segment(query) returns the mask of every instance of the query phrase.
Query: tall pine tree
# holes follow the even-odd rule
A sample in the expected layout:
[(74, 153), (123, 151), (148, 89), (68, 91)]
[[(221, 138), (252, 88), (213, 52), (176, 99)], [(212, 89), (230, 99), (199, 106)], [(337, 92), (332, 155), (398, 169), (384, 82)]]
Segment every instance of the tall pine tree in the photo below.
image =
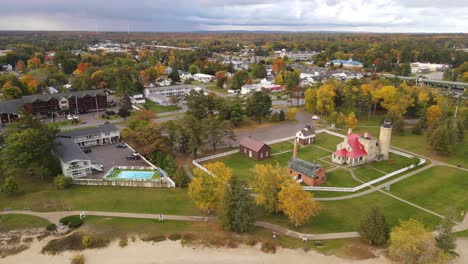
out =
[(249, 191), (247, 190), (245, 186), (237, 181), (234, 181), (230, 188), (226, 186), (224, 192), (224, 198), (221, 203), (218, 209), (218, 215), (221, 223), (224, 228), (232, 231), (239, 232), (246, 232), (252, 229), (254, 225), (254, 213), (253, 211), (254, 203)]
[(359, 228), (359, 232), (364, 239), (368, 240), (370, 244), (374, 244), (379, 245), (384, 244), (388, 241), (389, 237), (390, 229), (385, 217), (381, 211), (378, 207), (373, 207), (364, 217), (361, 221)]

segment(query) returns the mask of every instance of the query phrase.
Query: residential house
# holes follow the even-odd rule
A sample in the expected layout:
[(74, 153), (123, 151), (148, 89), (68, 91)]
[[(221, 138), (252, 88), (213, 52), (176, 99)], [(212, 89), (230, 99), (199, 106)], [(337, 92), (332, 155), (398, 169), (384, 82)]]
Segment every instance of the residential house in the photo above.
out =
[(309, 126), (306, 126), (302, 129), (296, 133), (296, 140), (299, 144), (304, 145), (309, 145), (313, 143), (314, 143), (316, 134), (315, 131), (315, 130), (312, 126), (308, 125)]
[(214, 76), (212, 75), (205, 74), (199, 73), (197, 73), (193, 75), (193, 79), (200, 82), (205, 83), (211, 82), (214, 78)]
[(141, 105), (145, 103), (146, 101), (146, 100), (143, 94), (135, 94), (137, 95), (130, 96), (131, 103), (134, 105)]
[(255, 139), (251, 137), (245, 137), (240, 140), (240, 152), (241, 154), (249, 157), (255, 160), (262, 160), (270, 157), (271, 155), (271, 147), (269, 146), (265, 143)]
[(20, 117), (20, 114), (18, 113), (19, 109), (23, 106), (23, 102), (22, 99), (16, 99), (12, 100), (5, 100), (7, 101), (0, 100), (0, 125), (2, 125), (6, 123), (9, 123), (15, 120)]
[(167, 78), (160, 77), (160, 79), (159, 77), (156, 81), (156, 84), (159, 86), (168, 86), (172, 84), (172, 80)]
[(326, 66), (334, 66), (338, 67), (341, 66), (345, 68), (362, 68), (363, 66), (363, 64), (362, 63), (358, 61), (354, 61), (354, 60), (350, 58), (349, 60), (337, 60), (339, 59), (332, 60), (326, 63)]
[(69, 138), (73, 139), (74, 143), (81, 147), (86, 147), (100, 145), (110, 144), (117, 143), (120, 138), (120, 133), (118, 128), (113, 124), (103, 124), (98, 126), (86, 129), (75, 130), (63, 132), (59, 132), (58, 136), (64, 138)]
[(196, 91), (200, 91), (203, 89), (202, 88), (192, 85), (187, 85), (183, 84), (181, 85), (175, 85), (160, 87), (155, 87), (154, 85), (150, 85), (146, 87), (145, 88), (144, 93), (146, 97), (151, 96), (149, 95), (154, 96), (161, 95), (169, 97), (172, 96), (183, 96), (189, 94), (189, 92), (193, 90)]

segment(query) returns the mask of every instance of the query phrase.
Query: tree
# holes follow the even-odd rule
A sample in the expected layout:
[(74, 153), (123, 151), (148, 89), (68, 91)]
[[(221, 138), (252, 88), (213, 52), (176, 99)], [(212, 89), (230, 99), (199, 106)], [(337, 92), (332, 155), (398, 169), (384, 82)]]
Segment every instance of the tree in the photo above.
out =
[(199, 69), (196, 65), (190, 65), (189, 69), (189, 73), (193, 75), (197, 73), (199, 73), (200, 70)]
[(194, 201), (197, 207), (201, 210), (211, 212), (216, 210), (216, 208), (224, 194), (225, 186), (230, 186), (232, 175), (232, 170), (224, 165), (226, 164), (219, 162), (205, 164), (205, 168), (213, 174), (209, 175), (197, 167), (194, 171), (194, 178), (189, 185), (189, 189), (188, 191), (189, 195)]
[(279, 73), (280, 72), (286, 68), (286, 64), (284, 60), (280, 58), (279, 58), (275, 60), (272, 67), (272, 71), (275, 73)]
[(385, 217), (380, 208), (376, 207), (372, 207), (368, 212), (361, 220), (359, 228), (359, 232), (363, 238), (367, 240), (371, 244), (381, 245), (386, 243), (388, 241), (390, 232), (390, 228), (385, 218)]
[(216, 151), (216, 146), (223, 143), (223, 122), (214, 116), (212, 114), (202, 121), (204, 131), (206, 136), (206, 139), (211, 146), (213, 147), (213, 151)]
[(219, 71), (215, 73), (216, 85), (219, 89), (223, 88), (227, 81), (228, 80), (227, 73), (226, 71)]
[(218, 104), (218, 99), (215, 95), (211, 94), (205, 95), (203, 91), (197, 92), (192, 90), (186, 98), (187, 104), (186, 102), (187, 108), (187, 115), (191, 115), (199, 120), (206, 118), (210, 115), (214, 115), (216, 109)]
[(298, 110), (297, 108), (289, 108), (286, 114), (286, 115), (289, 121), (290, 120), (296, 120), (296, 117)]
[(335, 96), (336, 96), (334, 83), (327, 83), (327, 84), (320, 86), (320, 87), (317, 91), (317, 103), (316, 108), (320, 113), (324, 113), (328, 114), (334, 112), (335, 108)]
[(279, 118), (279, 121), (285, 121), (286, 117), (285, 118), (285, 114), (283, 110), (280, 110), (278, 118)]
[(3, 98), (7, 100), (19, 98), (22, 96), (22, 91), (19, 87), (13, 86), (12, 86), (10, 82), (7, 82), (3, 87), (2, 92)]
[(82, 244), (84, 248), (89, 248), (91, 245), (91, 240), (90, 236), (86, 235), (85, 234), (82, 238)]
[(57, 189), (61, 190), (70, 188), (72, 185), (72, 179), (71, 177), (67, 177), (63, 175), (57, 175), (54, 179), (54, 184)]
[(14, 180), (12, 176), (7, 176), (9, 177), (6, 177), (4, 182), (0, 187), (0, 192), (7, 196), (9, 196), (15, 194), (18, 190), (18, 186), (16, 182)]
[(38, 57), (35, 57), (31, 58), (31, 59), (27, 61), (28, 69), (36, 69), (40, 67), (41, 63), (41, 59), (38, 58)]
[(396, 116), (400, 116), (404, 115), (409, 107), (413, 105), (414, 100), (409, 94), (399, 91), (395, 87), (391, 86), (384, 86), (372, 92), (373, 100), (380, 102), (380, 105), (388, 111), (389, 115)]
[(51, 173), (51, 168), (54, 168), (56, 160), (52, 153), (55, 149), (56, 145), (55, 140), (58, 129), (53, 125), (44, 123), (40, 120), (26, 113), (24, 113), (22, 118), (17, 122), (11, 123), (4, 133), (5, 146), (0, 152), (1, 163), (3, 172), (7, 175), (13, 175), (19, 173), (28, 172), (29, 175), (37, 175), (42, 177)]
[(253, 64), (252, 69), (252, 76), (255, 78), (265, 78), (267, 76), (267, 72), (264, 64), (260, 63), (255, 63), (257, 64)]
[(357, 127), (358, 121), (358, 120), (355, 115), (354, 112), (351, 112), (346, 119), (346, 124), (348, 128), (352, 128), (353, 129)]
[(451, 151), (451, 146), (449, 137), (449, 133), (447, 125), (443, 124), (442, 124), (427, 134), (427, 140), (432, 149), (441, 154), (449, 154)]
[(235, 90), (240, 90), (242, 86), (251, 81), (247, 72), (240, 70), (242, 71), (238, 71), (235, 73), (234, 74), (229, 81), (229, 85), (230, 89)]
[(246, 187), (238, 181), (234, 181), (230, 189), (228, 188), (224, 192), (224, 198), (220, 207), (218, 213), (222, 226), (226, 229), (237, 232), (245, 232), (249, 231), (253, 228), (255, 220), (254, 219), (254, 206), (252, 197), (250, 193)]
[(146, 110), (139, 110), (130, 119), (128, 123), (127, 127), (123, 128), (121, 132), (122, 137), (140, 153), (144, 155), (147, 155), (153, 152), (166, 152), (168, 149), (166, 142), (166, 138), (162, 134), (162, 129), (159, 124), (151, 121), (156, 118), (156, 115), (150, 111)]
[(168, 76), (172, 81), (174, 83), (180, 82), (181, 79), (179, 73), (178, 69), (175, 67), (174, 67), (171, 72)]
[(29, 75), (24, 75), (20, 80), (23, 85), (28, 88), (27, 89), (29, 94), (33, 94), (37, 93), (37, 89), (39, 85), (39, 81), (34, 78), (33, 76)]
[(447, 262), (447, 257), (436, 245), (435, 240), (431, 232), (425, 229), (421, 223), (413, 219), (408, 219), (410, 220), (401, 221), (399, 226), (394, 227), (390, 235), (389, 255), (398, 261), (409, 264), (443, 263)]
[(278, 209), (282, 211), (288, 218), (290, 223), (297, 227), (305, 223), (312, 217), (318, 213), (320, 209), (320, 204), (316, 201), (312, 199), (313, 195), (311, 193), (304, 190), (302, 188), (299, 184), (293, 181), (289, 181), (282, 184), (280, 192), (278, 194)]
[(263, 119), (263, 118), (267, 117), (270, 113), (270, 109), (272, 105), (272, 102), (270, 97), (266, 92), (262, 91), (255, 91), (247, 100), (246, 107), (246, 111), (248, 116), (253, 116), (257, 121), (261, 123)]
[(317, 89), (309, 88), (305, 91), (304, 95), (305, 97), (305, 104), (306, 110), (311, 112), (315, 112), (317, 105)]
[(262, 206), (270, 213), (275, 213), (279, 211), (278, 206), (278, 193), (280, 192), (282, 184), (288, 181), (292, 181), (292, 179), (287, 173), (286, 168), (282, 167), (277, 164), (274, 166), (271, 164), (257, 164), (252, 170), (254, 177), (251, 183), (252, 192), (257, 194), (255, 198), (257, 204)]
[(439, 105), (433, 105), (429, 107), (428, 107), (426, 111), (426, 120), (428, 127), (431, 127), (442, 118), (442, 111)]
[(454, 224), (455, 226), (454, 217), (454, 213), (452, 212), (442, 220), (442, 223), (437, 226), (437, 234), (435, 238), (436, 246), (443, 251), (446, 255), (454, 257), (459, 255), (455, 252), (456, 246), (456, 238), (452, 231)]
[(15, 67), (16, 71), (23, 72), (25, 67), (25, 65), (23, 61), (22, 60), (18, 60), (18, 62), (17, 62)]

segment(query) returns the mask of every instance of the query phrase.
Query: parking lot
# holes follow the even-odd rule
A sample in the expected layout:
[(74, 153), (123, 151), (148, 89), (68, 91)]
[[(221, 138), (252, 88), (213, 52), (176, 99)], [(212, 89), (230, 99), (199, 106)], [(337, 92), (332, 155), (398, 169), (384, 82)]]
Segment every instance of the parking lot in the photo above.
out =
[(103, 164), (103, 171), (99, 172), (93, 169), (93, 178), (100, 178), (104, 176), (106, 172), (114, 166), (149, 166), (147, 163), (140, 159), (138, 160), (130, 160), (126, 158), (133, 155), (133, 151), (128, 148), (117, 148), (115, 144), (109, 145), (95, 146), (90, 148), (91, 152), (86, 154), (91, 160), (92, 164)]

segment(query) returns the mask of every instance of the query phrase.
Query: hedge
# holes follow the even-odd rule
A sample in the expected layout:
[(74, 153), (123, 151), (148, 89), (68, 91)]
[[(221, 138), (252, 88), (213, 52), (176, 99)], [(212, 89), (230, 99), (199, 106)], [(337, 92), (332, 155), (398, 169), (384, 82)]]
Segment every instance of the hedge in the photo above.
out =
[(67, 225), (71, 228), (76, 228), (82, 225), (83, 223), (83, 221), (79, 216), (75, 215), (73, 216), (68, 216), (61, 219), (60, 218), (60, 223), (64, 224), (62, 225)]

